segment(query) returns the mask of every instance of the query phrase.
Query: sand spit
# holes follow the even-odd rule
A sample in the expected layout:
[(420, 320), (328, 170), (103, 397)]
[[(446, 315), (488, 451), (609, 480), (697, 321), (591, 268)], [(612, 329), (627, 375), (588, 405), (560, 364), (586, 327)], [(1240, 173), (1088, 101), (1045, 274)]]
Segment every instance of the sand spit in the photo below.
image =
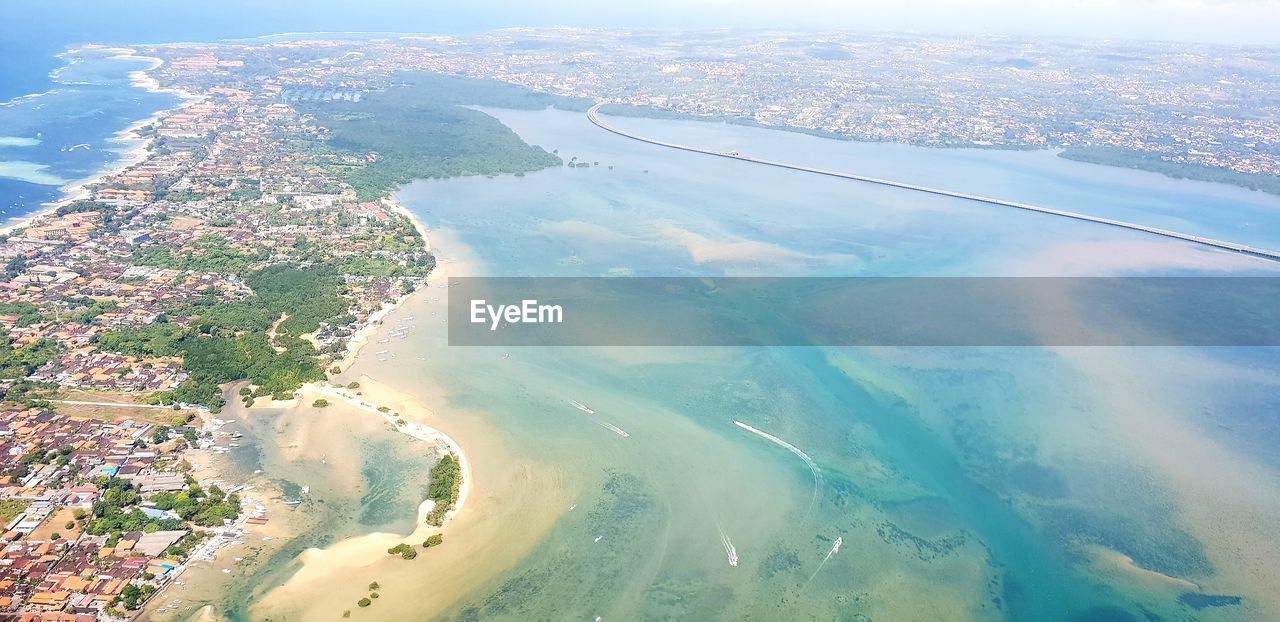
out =
[[(453, 443), (431, 433), (423, 434), (423, 442), (436, 443), (435, 451), (466, 446), (468, 452), (457, 454), (463, 463), (465, 485), (456, 508), (442, 528), (424, 523), (432, 504), (425, 500), (419, 507), (415, 530), (408, 534), (380, 532), (349, 538), (324, 548), (310, 548), (299, 557), (297, 570), (282, 586), (268, 593), (249, 610), (251, 619), (326, 620), (339, 617), (341, 611), (352, 610), (352, 619), (385, 619), (392, 607), (398, 616), (425, 620), (450, 608), (459, 599), (512, 567), (548, 532), (571, 502), (562, 475), (539, 464), (503, 459), (511, 453), (503, 445), (499, 434), (472, 415), (445, 414)], [(431, 393), (431, 387), (414, 396), (401, 393), (363, 375), (355, 402), (339, 396), (348, 390), (306, 392), (307, 397), (319, 396), (370, 412), (358, 403), (383, 404), (408, 422), (396, 429), (422, 431), (429, 428), (421, 420), (434, 417), (420, 398)], [(374, 580), (381, 584), (381, 597), (375, 607), (360, 610), (355, 604)], [(387, 549), (402, 543), (413, 545), (419, 556), (407, 561), (387, 553)], [(427, 550), (421, 546), (428, 536), (438, 533), (445, 536), (445, 544)], [(379, 416), (391, 416), (373, 409)]]

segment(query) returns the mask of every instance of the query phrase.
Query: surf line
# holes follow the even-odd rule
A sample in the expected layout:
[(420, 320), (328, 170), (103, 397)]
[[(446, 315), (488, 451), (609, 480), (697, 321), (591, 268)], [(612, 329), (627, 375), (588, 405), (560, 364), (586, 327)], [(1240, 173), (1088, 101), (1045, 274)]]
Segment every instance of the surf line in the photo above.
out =
[(816, 501), (823, 479), (820, 469), (812, 459), (803, 451), (791, 444), (773, 435), (742, 422), (734, 420), (735, 425), (782, 447), (786, 449), (801, 459), (808, 467), (814, 476), (814, 488), (810, 510)]

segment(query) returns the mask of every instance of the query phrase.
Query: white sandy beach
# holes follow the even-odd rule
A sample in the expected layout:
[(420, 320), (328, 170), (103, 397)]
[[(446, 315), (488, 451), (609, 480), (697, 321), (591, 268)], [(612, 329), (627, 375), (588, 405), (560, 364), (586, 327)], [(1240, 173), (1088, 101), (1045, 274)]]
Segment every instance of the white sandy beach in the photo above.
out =
[[(367, 399), (352, 394), (352, 390), (319, 383), (305, 386), (300, 392), (303, 403), (315, 397), (340, 400), (360, 410), (384, 419), (398, 431), (420, 441), (435, 446), (444, 453), (453, 454), (459, 463), (463, 476), (457, 500), (453, 508), (444, 517), (445, 524), (458, 514), (465, 504), (471, 488), (470, 466), (462, 447), (451, 437), (437, 429), (423, 423), (406, 419), (406, 423), (402, 425), (397, 423), (397, 414), (406, 414), (393, 410), (383, 411), (379, 410), (379, 405)], [(362, 393), (373, 390), (375, 395), (385, 395), (389, 390), (373, 384), (374, 380), (366, 377), (361, 380)], [(424, 516), (423, 511), (430, 511), (432, 505), (425, 501), (420, 515)], [(403, 396), (399, 401), (403, 406), (404, 400)]]
[[(352, 609), (353, 618), (384, 619), (386, 608), (354, 609), (366, 582), (376, 580), (382, 585), (380, 605), (389, 606), (395, 600), (400, 614), (430, 617), (455, 604), (458, 598), (513, 567), (552, 528), (574, 502), (564, 474), (536, 460), (514, 460), (501, 431), (490, 427), (489, 418), (451, 408), (444, 388), (427, 376), (407, 386), (399, 374), (387, 375), (395, 384), (379, 382), (377, 371), (386, 364), (365, 353), (358, 353), (343, 380), (359, 382), (359, 389), (308, 386), (310, 393), (381, 417), (398, 430), (457, 454), (464, 472), (464, 485), (455, 508), (442, 528), (433, 528), (423, 522), (431, 503), (420, 505), (418, 526), (412, 534), (376, 533), (344, 540), (324, 548), (307, 550), (300, 558), (301, 566), (284, 585), (268, 593), (250, 609), (253, 619), (327, 619), (344, 609)], [(404, 355), (414, 351), (412, 342), (443, 340), (448, 326), (431, 313), (442, 309), (447, 290), (423, 287), (386, 312), (385, 318), (414, 316), (415, 340), (399, 343)], [(419, 548), (416, 560), (405, 560), (386, 554), (389, 547), (402, 543), (418, 546), (432, 533), (443, 533), (445, 544), (428, 550)], [(438, 265), (431, 277), (432, 284), (446, 282), (450, 273), (471, 274), (465, 257)], [(369, 339), (394, 331), (393, 326), (375, 326), (368, 335)], [(433, 246), (437, 238), (449, 238), (448, 232), (432, 231)], [(408, 424), (395, 427), (394, 412)], [(390, 413), (378, 412), (377, 406), (388, 406)], [(433, 587), (424, 593), (424, 583)]]

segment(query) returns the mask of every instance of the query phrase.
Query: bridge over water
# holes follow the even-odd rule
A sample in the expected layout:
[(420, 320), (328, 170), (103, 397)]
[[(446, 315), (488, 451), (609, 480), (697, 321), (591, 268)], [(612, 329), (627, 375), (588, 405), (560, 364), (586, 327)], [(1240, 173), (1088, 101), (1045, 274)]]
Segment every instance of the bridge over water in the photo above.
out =
[(587, 111), (588, 118), (596, 126), (623, 137), (659, 146), (787, 169), (870, 183), (913, 191), (973, 201), (987, 204), (1019, 209), (1127, 229), (1190, 242), (1276, 261), (1280, 261), (1280, 251), (1261, 248), (1129, 222), (1013, 201), (959, 192), (873, 177), (753, 157), (734, 151), (719, 151), (663, 141), (642, 136), (608, 125), (599, 118), (599, 110), (604, 104), (599, 102)]

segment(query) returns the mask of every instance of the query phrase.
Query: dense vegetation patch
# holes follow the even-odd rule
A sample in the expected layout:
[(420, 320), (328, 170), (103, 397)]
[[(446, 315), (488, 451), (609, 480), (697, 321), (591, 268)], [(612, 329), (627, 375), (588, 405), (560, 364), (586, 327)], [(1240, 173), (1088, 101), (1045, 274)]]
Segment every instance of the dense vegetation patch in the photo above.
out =
[(460, 465), (456, 458), (451, 454), (443, 457), (432, 469), (430, 473), (430, 484), (427, 497), (436, 502), (426, 519), (430, 525), (437, 526), (442, 524), (444, 515), (451, 509), (457, 501), (462, 483), (462, 474)]
[(302, 105), (301, 110), (313, 114), (329, 131), (329, 146), (367, 160), (361, 165), (347, 167), (340, 175), (354, 187), (362, 200), (376, 200), (398, 186), (417, 179), (532, 172), (561, 164), (561, 159), (539, 147), (526, 144), (517, 134), (489, 115), (463, 106), (476, 105), (530, 109), (552, 106), (584, 110), (590, 105), (588, 101), (535, 93), (510, 84), (425, 73), (404, 74), (404, 84), (369, 96), (359, 102), (327, 102)]
[(0, 379), (7, 380), (24, 378), (58, 355), (60, 351), (58, 344), (50, 339), (43, 339), (19, 348), (13, 348), (11, 340), (6, 336), (0, 336)]
[(7, 524), (23, 512), (24, 512), (31, 502), (25, 499), (4, 499), (0, 501), (0, 522)]
[(388, 554), (393, 555), (399, 555), (406, 560), (411, 560), (417, 557), (417, 551), (410, 545), (406, 543), (400, 543), (388, 549)]
[(1244, 173), (1224, 168), (1168, 161), (1161, 158), (1159, 154), (1131, 150), (1115, 147), (1093, 146), (1071, 146), (1060, 152), (1059, 157), (1077, 161), (1156, 172), (1170, 177), (1229, 184), (1272, 194), (1280, 194), (1280, 176)]
[(227, 495), (216, 486), (212, 486), (207, 493), (197, 484), (191, 483), (188, 489), (178, 493), (161, 493), (151, 498), (157, 509), (174, 511), (180, 518), (159, 518), (148, 516), (136, 507), (143, 499), (130, 482), (124, 479), (102, 477), (94, 482), (105, 491), (101, 500), (95, 503), (85, 525), (85, 532), (92, 535), (111, 534), (107, 545), (113, 545), (123, 533), (136, 531), (145, 532), (186, 529), (186, 519), (205, 527), (221, 526), (224, 520), (237, 518), (241, 500), (235, 495)]
[(0, 303), (0, 315), (14, 315), (18, 316), (17, 326), (22, 327), (28, 326), (46, 319), (37, 306), (29, 302), (21, 301), (16, 302), (4, 302)]
[(232, 247), (224, 237), (214, 234), (208, 234), (193, 242), (189, 250), (178, 252), (166, 246), (154, 245), (135, 253), (134, 262), (138, 265), (152, 266), (169, 269), (188, 270), (241, 275), (248, 273), (253, 265), (266, 260), (270, 256), (266, 249), (251, 253), (241, 251)]
[[(228, 303), (212, 295), (181, 312), (198, 317), (188, 328), (160, 320), (145, 327), (116, 329), (98, 337), (99, 350), (144, 357), (180, 356), (190, 377), (172, 391), (151, 396), (154, 403), (179, 402), (201, 404), (216, 410), (225, 404), (218, 385), (247, 378), (256, 389), (249, 394), (253, 397), (269, 395), (286, 400), (304, 383), (325, 379), (313, 345), (299, 336), (317, 330), (321, 324), (347, 313), (348, 304), (341, 296), (343, 283), (332, 267), (320, 266), (302, 269), (277, 264), (250, 274), (245, 280), (256, 295)], [(269, 340), (266, 333), (277, 319), (283, 317), (274, 340)]]

